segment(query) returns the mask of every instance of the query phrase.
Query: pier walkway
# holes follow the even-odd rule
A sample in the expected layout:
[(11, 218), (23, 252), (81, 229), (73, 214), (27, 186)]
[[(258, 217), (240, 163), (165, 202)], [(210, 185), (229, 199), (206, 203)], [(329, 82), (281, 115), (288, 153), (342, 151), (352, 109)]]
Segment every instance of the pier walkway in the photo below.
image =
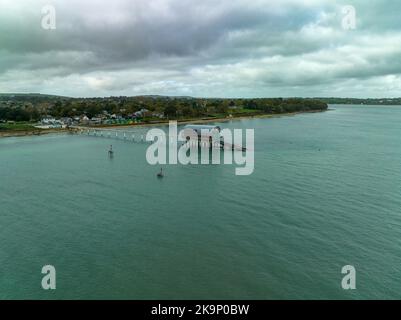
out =
[[(76, 134), (93, 137), (103, 138), (124, 141), (135, 143), (153, 143), (157, 137), (159, 142), (163, 142), (163, 139), (168, 139), (169, 144), (174, 141), (178, 137), (170, 136), (166, 133), (161, 136), (150, 136), (150, 141), (146, 141), (147, 131), (148, 128), (139, 128), (135, 130), (112, 129), (102, 128), (80, 127), (70, 127), (70, 131)], [(222, 141), (212, 143), (209, 141), (202, 139), (198, 141), (178, 141), (178, 147), (186, 143), (190, 145), (190, 147), (217, 148), (224, 150), (246, 151), (246, 148), (241, 147)]]

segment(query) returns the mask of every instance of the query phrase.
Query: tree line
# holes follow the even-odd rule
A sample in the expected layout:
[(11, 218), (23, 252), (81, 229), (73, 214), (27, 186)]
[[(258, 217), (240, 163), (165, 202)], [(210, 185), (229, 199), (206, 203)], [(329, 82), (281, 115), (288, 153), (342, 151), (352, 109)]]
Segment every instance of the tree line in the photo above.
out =
[(101, 114), (114, 114), (128, 117), (138, 111), (146, 109), (148, 116), (161, 115), (169, 119), (192, 118), (202, 118), (232, 115), (249, 114), (277, 114), (297, 112), (326, 110), (328, 107), (326, 103), (317, 99), (289, 98), (231, 99), (206, 99), (186, 97), (174, 97), (152, 96), (130, 97), (88, 98), (66, 98), (62, 97), (34, 95), (35, 96), (23, 95), (10, 96), (0, 95), (0, 120), (25, 121), (37, 121), (45, 116), (52, 116), (57, 118), (66, 117), (73, 117), (85, 115), (91, 118)]

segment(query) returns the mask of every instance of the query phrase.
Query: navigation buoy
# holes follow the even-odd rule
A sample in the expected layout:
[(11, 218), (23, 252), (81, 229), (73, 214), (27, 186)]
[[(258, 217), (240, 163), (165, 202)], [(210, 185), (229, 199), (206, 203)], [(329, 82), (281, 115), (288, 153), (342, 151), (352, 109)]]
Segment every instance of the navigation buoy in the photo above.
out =
[(111, 146), (110, 144), (110, 150), (108, 151), (109, 157), (113, 157), (114, 153), (112, 144)]

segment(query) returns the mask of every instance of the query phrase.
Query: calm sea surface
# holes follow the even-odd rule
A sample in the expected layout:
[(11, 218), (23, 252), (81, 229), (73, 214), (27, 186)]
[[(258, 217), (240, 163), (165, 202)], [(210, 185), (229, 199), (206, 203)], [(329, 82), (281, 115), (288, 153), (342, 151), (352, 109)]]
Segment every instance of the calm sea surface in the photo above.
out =
[[(75, 299), (207, 299), (395, 299), (401, 297), (401, 107), (347, 106), (330, 106), (334, 111), (270, 119), (246, 120), (220, 124), (225, 128), (255, 128), (255, 173), (250, 176), (240, 177), (235, 175), (235, 166), (165, 166), (165, 179), (155, 178), (159, 168), (146, 164), (145, 153), (148, 145), (83, 136), (62, 135), (0, 139), (0, 298)], [(41, 289), (41, 267), (49, 263), (57, 268), (57, 291), (49, 292)], [(350, 292), (341, 289), (341, 268), (346, 265), (354, 265), (357, 271), (357, 290)], [(114, 160), (107, 157), (107, 150), (112, 142), (115, 152)]]

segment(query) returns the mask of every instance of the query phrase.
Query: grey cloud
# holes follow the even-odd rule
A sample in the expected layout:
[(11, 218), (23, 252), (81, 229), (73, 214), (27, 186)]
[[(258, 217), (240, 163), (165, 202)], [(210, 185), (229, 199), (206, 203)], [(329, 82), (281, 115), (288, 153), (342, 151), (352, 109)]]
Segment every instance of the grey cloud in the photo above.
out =
[[(40, 28), (41, 6), (50, 2), (45, 0), (23, 1), (0, 0), (0, 90), (37, 91), (59, 94), (62, 90), (70, 95), (155, 94), (183, 94), (214, 96), (241, 95), (245, 96), (294, 95), (314, 95), (331, 90), (352, 95), (356, 80), (379, 86), (380, 78), (386, 86), (388, 76), (393, 76), (391, 94), (395, 94), (401, 72), (400, 53), (401, 27), (396, 19), (401, 6), (398, 1), (371, 1), (351, 0), (346, 2), (317, 0), (256, 0), (252, 2), (243, 0), (220, 1), (146, 0), (87, 1), (69, 0), (53, 1), (57, 11), (57, 31), (46, 31)], [(341, 7), (346, 4), (354, 4), (357, 10), (358, 30), (345, 31), (341, 27)], [(352, 87), (338, 90), (345, 85)], [(356, 93), (361, 91), (355, 87)]]

